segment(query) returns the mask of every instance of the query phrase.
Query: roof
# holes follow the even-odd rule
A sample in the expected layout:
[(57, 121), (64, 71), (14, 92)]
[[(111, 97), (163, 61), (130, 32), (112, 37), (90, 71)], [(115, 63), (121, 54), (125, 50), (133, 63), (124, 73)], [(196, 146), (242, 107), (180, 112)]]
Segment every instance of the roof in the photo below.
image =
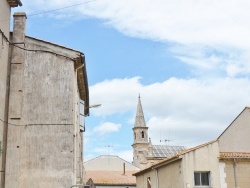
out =
[(218, 138), (219, 139), (229, 128), (236, 120), (246, 109), (250, 109), (250, 107), (245, 107), (241, 112), (231, 123), (220, 135)]
[(231, 158), (236, 159), (250, 159), (250, 152), (220, 152), (220, 158), (223, 159), (233, 159)]
[(139, 128), (143, 127), (146, 127), (146, 125), (145, 121), (142, 107), (140, 97), (140, 96), (139, 94), (138, 100), (137, 111), (135, 121), (134, 127), (136, 128), (137, 127), (141, 127)]
[(7, 1), (11, 7), (23, 6), (22, 5), (22, 4), (20, 0), (7, 0)]
[[(86, 67), (85, 56), (84, 55), (80, 55), (80, 56), (76, 58), (75, 64), (75, 68), (77, 72), (77, 82), (79, 91), (80, 99), (84, 101), (85, 103), (84, 115), (89, 115), (89, 92), (88, 85), (87, 72)], [(79, 70), (78, 68), (79, 66)]]
[(172, 156), (186, 149), (186, 147), (182, 146), (176, 146), (160, 145), (152, 145), (152, 157), (155, 158), (164, 158)]
[(84, 167), (86, 171), (123, 171), (124, 167), (126, 171), (139, 171), (140, 169), (132, 164), (121, 158), (117, 156), (113, 155), (102, 155), (88, 161), (84, 162)]
[(124, 175), (122, 171), (88, 171), (86, 172), (85, 181), (87, 181), (91, 178), (94, 184), (97, 185), (136, 185), (136, 177), (132, 175), (135, 171), (127, 171)]
[(148, 168), (142, 170), (132, 175), (136, 175), (135, 176), (147, 171), (149, 171), (149, 170), (157, 168), (163, 165), (171, 163), (177, 160), (178, 160), (182, 159), (179, 157), (181, 156), (188, 153), (196, 150), (209, 145), (214, 143), (218, 141), (217, 140), (213, 140), (215, 141), (212, 141), (199, 145), (195, 147), (184, 150), (174, 155), (169, 157), (170, 158), (165, 159), (160, 162), (155, 164)]

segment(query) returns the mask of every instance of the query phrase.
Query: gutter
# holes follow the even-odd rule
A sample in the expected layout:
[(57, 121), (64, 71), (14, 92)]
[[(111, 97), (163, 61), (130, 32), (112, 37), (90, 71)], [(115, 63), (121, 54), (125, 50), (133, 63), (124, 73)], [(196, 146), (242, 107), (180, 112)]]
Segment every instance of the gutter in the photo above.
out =
[(182, 156), (175, 156), (175, 157), (171, 159), (164, 162), (160, 162), (160, 163), (153, 166), (152, 169), (160, 168), (161, 167), (171, 163), (179, 160), (182, 159)]
[(138, 172), (133, 174), (133, 176), (136, 176), (142, 173), (152, 170), (156, 169), (171, 163), (182, 159), (182, 156), (176, 155), (178, 156), (175, 156), (171, 158), (168, 159), (168, 160), (161, 162), (160, 162), (157, 164), (153, 165), (150, 167), (142, 170)]

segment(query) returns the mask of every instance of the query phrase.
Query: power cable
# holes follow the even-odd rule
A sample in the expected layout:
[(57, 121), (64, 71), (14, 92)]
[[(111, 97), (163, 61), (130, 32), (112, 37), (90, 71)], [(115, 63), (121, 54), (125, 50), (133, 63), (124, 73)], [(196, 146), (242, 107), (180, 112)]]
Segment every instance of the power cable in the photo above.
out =
[(41, 52), (53, 54), (57, 56), (60, 56), (65, 58), (68, 59), (72, 60), (74, 63), (75, 61), (76, 60), (68, 56), (57, 53), (51, 51), (45, 50), (38, 50), (40, 49), (33, 50), (21, 47), (11, 42), (10, 42), (1, 29), (0, 28), (0, 33), (5, 40), (11, 45), (15, 47), (26, 51), (33, 52)]
[[(35, 16), (43, 14), (51, 13), (52, 12), (59, 11), (65, 9), (71, 8), (73, 7), (82, 5), (91, 3), (95, 1), (98, 1), (96, 0), (91, 0), (89, 1), (88, 1), (81, 3), (76, 4), (64, 7), (56, 9), (54, 9), (50, 10), (37, 13), (31, 14), (27, 14), (27, 17)], [(9, 21), (12, 19), (6, 19), (4, 20), (0, 20), (0, 22)]]
[(0, 122), (1, 121), (8, 124), (8, 125), (19, 126), (34, 126), (43, 125), (41, 126), (46, 125), (72, 125), (74, 124), (62, 123), (52, 123), (48, 124), (47, 122), (47, 124), (41, 123), (25, 124), (16, 124), (10, 123), (6, 121), (5, 121), (0, 118)]
[(68, 6), (56, 9), (54, 9), (38, 13), (30, 14), (26, 15), (29, 17), (38, 15), (43, 14), (47, 14), (48, 13), (57, 11), (65, 9), (70, 8), (81, 5), (86, 4), (88, 4), (92, 2), (96, 1), (98, 0), (92, 0), (90, 1), (89, 1), (81, 3)]

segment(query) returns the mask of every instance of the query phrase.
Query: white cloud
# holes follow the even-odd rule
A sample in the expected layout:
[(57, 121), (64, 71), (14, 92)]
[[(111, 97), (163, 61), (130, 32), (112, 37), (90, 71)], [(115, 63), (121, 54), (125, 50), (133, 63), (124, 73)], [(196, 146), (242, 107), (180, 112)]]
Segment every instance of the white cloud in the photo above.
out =
[(136, 109), (138, 92), (140, 92), (145, 117), (150, 130), (150, 136), (155, 143), (159, 142), (161, 134), (163, 139), (167, 139), (169, 128), (173, 139), (172, 144), (185, 145), (190, 146), (205, 141), (216, 139), (219, 135), (241, 111), (246, 106), (250, 103), (249, 92), (250, 94), (250, 80), (245, 78), (238, 79), (234, 78), (214, 79), (207, 78), (206, 80), (192, 79), (186, 80), (182, 79), (172, 78), (161, 83), (157, 83), (149, 85), (142, 85), (139, 77), (135, 78), (117, 79), (103, 82), (90, 87), (90, 93), (93, 98), (103, 104), (98, 112), (92, 110), (92, 115), (101, 116), (107, 116), (115, 113), (118, 114), (127, 111), (135, 113)]
[[(250, 4), (249, 0), (223, 0), (219, 1), (213, 0), (203, 0), (199, 1), (193, 0), (183, 0), (179, 1), (173, 0), (126, 0), (128, 1), (118, 0), (114, 1), (110, 0), (96, 0), (89, 3), (66, 9), (49, 14), (59, 18), (61, 17), (80, 18), (85, 16), (89, 16), (101, 19), (109, 26), (115, 28), (126, 35), (136, 37), (165, 42), (170, 42), (172, 45), (169, 51), (173, 49), (173, 55), (185, 62), (200, 70), (207, 69), (213, 69), (213, 71), (223, 71), (230, 76), (234, 76), (250, 72), (250, 49), (250, 38), (247, 37), (250, 31), (250, 24), (248, 19), (250, 15), (248, 8)], [(73, 1), (59, 0), (53, 0), (49, 1), (41, 0), (28, 0), (23, 1), (24, 7), (31, 14), (46, 10), (55, 9), (89, 1), (71, 0)]]
[[(139, 77), (109, 80), (104, 81), (90, 87), (90, 92), (92, 103), (102, 103), (102, 107), (91, 111), (91, 115), (102, 116), (131, 111), (135, 112), (138, 94), (141, 93), (144, 111), (153, 142), (158, 142), (160, 137), (165, 138), (170, 128), (172, 143), (193, 145), (199, 142), (216, 138), (221, 131), (226, 128), (229, 124), (240, 112), (246, 106), (250, 103), (250, 80), (246, 78), (240, 78), (236, 76), (250, 74), (250, 40), (248, 36), (250, 32), (249, 12), (250, 0), (222, 0), (218, 1), (212, 0), (156, 0), (152, 1), (148, 0), (97, 0), (90, 3), (49, 14), (58, 18), (68, 16), (78, 18), (89, 16), (101, 19), (110, 27), (116, 28), (125, 35), (158, 41), (170, 43), (170, 51), (173, 55), (196, 69), (203, 79), (182, 79), (172, 78), (161, 83), (156, 83), (149, 85), (141, 85)], [(68, 1), (64, 0), (23, 0), (24, 7), (30, 14), (80, 3), (85, 1), (75, 0)], [(120, 124), (106, 123), (94, 129), (99, 133), (104, 134), (117, 131), (121, 128)], [(215, 75), (223, 74), (230, 77), (223, 78), (219, 77), (211, 79)], [(165, 135), (158, 136), (164, 131)], [(16, 11), (21, 9), (13, 9)]]
[[(92, 99), (96, 100), (89, 103), (100, 103), (102, 104), (101, 108), (95, 109), (91, 111), (92, 114), (105, 115), (112, 114), (118, 112), (122, 113), (126, 112), (132, 108), (133, 108), (135, 103), (137, 99), (134, 97), (139, 95), (140, 91), (142, 90), (142, 86), (139, 82), (139, 77), (134, 77), (136, 78), (131, 78), (107, 80), (104, 81), (96, 84), (95, 85), (90, 87), (90, 91), (91, 99)], [(127, 91), (130, 90), (130, 92)]]
[(117, 124), (110, 122), (106, 122), (102, 124), (96, 127), (95, 127), (93, 131), (98, 133), (102, 135), (103, 135), (114, 132), (118, 132), (120, 130), (121, 126), (121, 124)]

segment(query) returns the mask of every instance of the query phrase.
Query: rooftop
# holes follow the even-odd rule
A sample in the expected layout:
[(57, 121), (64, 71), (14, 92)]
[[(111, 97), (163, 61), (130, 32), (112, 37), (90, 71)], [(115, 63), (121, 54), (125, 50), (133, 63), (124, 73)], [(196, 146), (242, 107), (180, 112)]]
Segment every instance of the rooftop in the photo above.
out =
[(126, 171), (124, 175), (122, 171), (87, 171), (85, 181), (87, 181), (91, 178), (94, 184), (97, 185), (136, 185), (136, 177), (131, 175), (136, 171)]
[(157, 158), (164, 158), (172, 156), (186, 149), (184, 146), (176, 146), (160, 145), (152, 145), (152, 151), (153, 149), (152, 156), (152, 157)]

